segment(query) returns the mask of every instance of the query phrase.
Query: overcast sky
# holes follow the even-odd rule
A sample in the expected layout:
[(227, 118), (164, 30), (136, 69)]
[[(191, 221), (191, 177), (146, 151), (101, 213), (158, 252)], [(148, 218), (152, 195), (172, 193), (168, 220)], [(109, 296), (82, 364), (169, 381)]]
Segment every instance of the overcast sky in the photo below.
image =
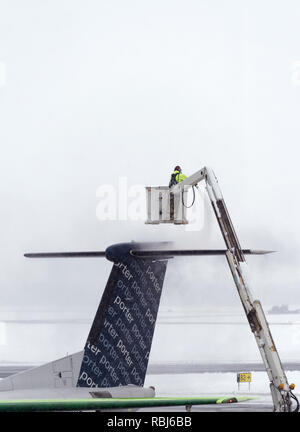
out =
[[(185, 246), (224, 246), (212, 213), (207, 212), (205, 230), (190, 233), (182, 227), (149, 226), (140, 221), (99, 221), (96, 216), (98, 187), (104, 184), (118, 185), (119, 177), (127, 177), (128, 185), (166, 185), (175, 165), (180, 164), (185, 174), (191, 174), (206, 165), (212, 166), (217, 176), (229, 211), (243, 247), (274, 249), (279, 253), (266, 257), (250, 257), (248, 261), (253, 271), (255, 295), (267, 304), (283, 303), (300, 304), (299, 132), (300, 88), (300, 6), (298, 0), (184, 0), (50, 0), (0, 0), (0, 189), (2, 205), (0, 214), (1, 306), (78, 306), (96, 308), (112, 264), (103, 260), (31, 261), (23, 257), (24, 252), (47, 251), (103, 250), (109, 245), (120, 241), (173, 240)], [(168, 269), (163, 304), (181, 303), (185, 289), (184, 303), (240, 305), (225, 259), (210, 257), (171, 262)]]

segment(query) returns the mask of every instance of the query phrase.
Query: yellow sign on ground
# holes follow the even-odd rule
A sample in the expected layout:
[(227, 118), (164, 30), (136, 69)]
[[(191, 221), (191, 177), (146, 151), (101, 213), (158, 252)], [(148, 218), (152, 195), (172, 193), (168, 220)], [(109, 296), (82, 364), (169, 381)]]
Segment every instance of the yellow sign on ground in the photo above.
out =
[(251, 373), (238, 373), (237, 376), (237, 382), (249, 382), (250, 384), (251, 380)]

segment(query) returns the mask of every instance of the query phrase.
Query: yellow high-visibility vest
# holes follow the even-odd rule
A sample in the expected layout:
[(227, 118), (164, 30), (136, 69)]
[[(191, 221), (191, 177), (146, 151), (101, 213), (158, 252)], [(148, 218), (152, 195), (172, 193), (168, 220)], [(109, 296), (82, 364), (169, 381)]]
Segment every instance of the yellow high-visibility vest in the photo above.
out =
[[(180, 172), (176, 170), (173, 174), (176, 174), (175, 178), (178, 183), (186, 179), (188, 177), (182, 173), (180, 173)], [(172, 179), (172, 174), (171, 177)]]

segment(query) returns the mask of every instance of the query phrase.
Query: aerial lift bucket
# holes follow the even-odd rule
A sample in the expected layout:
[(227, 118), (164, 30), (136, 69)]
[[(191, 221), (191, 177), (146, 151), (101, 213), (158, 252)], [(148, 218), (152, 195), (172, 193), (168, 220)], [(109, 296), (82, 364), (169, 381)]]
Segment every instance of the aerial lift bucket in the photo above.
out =
[(158, 186), (156, 187), (146, 187), (147, 218), (145, 224), (150, 224), (171, 223), (179, 225), (188, 224), (188, 221), (186, 217), (186, 208), (185, 204), (187, 199), (187, 194), (188, 190), (185, 188), (173, 194), (168, 186)]

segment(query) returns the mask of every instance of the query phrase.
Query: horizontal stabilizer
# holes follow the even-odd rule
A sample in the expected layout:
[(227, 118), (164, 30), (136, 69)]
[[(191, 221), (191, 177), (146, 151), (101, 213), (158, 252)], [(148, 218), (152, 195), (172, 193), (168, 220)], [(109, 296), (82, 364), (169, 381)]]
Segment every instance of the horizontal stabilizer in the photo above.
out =
[[(169, 258), (177, 256), (202, 256), (221, 255), (225, 255), (226, 251), (225, 249), (174, 249), (176, 250), (168, 249), (170, 250), (163, 249), (159, 250), (139, 249), (132, 249), (129, 253), (133, 256), (141, 258), (152, 257), (162, 257)], [(83, 258), (106, 257), (106, 251), (87, 251), (83, 252), (63, 252), (41, 253), (28, 253), (24, 254), (25, 257), (30, 258)], [(275, 251), (267, 250), (263, 250), (243, 249), (243, 253), (246, 255), (262, 255), (276, 252)]]
[(253, 399), (252, 397), (235, 397), (208, 397), (204, 398), (194, 397), (174, 397), (170, 398), (166, 397), (144, 398), (106, 398), (74, 399), (65, 399), (59, 400), (55, 399), (23, 400), (14, 400), (0, 401), (0, 412), (5, 412), (54, 411), (83, 411), (105, 409), (147, 408), (152, 407), (181, 406), (187, 406), (241, 402)]
[[(203, 249), (189, 250), (187, 249), (173, 250), (132, 250), (131, 253), (134, 256), (142, 258), (149, 257), (163, 257), (186, 256), (200, 256), (221, 255), (225, 255), (226, 251), (225, 249)], [(274, 251), (261, 250), (243, 249), (243, 253), (247, 255), (259, 255), (266, 254), (274, 252)]]
[(89, 258), (92, 257), (105, 257), (105, 251), (88, 251), (84, 252), (63, 252), (43, 253), (25, 253), (24, 256), (30, 258), (72, 258), (76, 257), (80, 258), (85, 257)]

